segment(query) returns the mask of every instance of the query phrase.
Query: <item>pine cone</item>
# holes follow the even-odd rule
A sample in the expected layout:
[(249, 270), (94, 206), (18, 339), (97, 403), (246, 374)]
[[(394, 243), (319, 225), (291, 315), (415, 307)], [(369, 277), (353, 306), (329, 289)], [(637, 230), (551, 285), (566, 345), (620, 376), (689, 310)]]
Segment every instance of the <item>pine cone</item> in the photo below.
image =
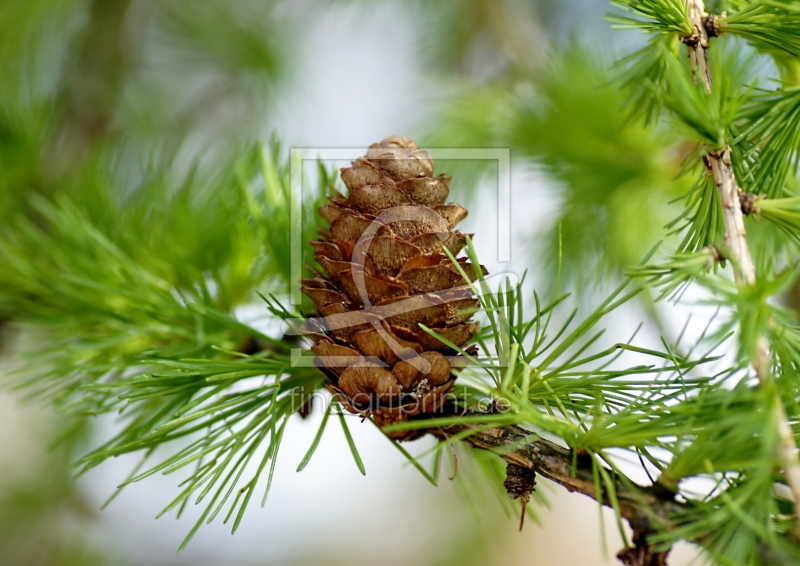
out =
[[(444, 204), (449, 191), (450, 176), (434, 176), (434, 160), (412, 140), (393, 136), (369, 147), (366, 156), (340, 171), (350, 197), (339, 196), (320, 208), (320, 213), (330, 225), (330, 230), (321, 230), (321, 240), (312, 242), (316, 260), (328, 275), (302, 281), (302, 291), (312, 299), (323, 318), (321, 332), (312, 334), (316, 364), (330, 380), (330, 388), (350, 412), (373, 417), (380, 427), (430, 415), (441, 408), (455, 379), (451, 369), (465, 366), (465, 358), (418, 327), (421, 322), (460, 347), (469, 342), (478, 325), (469, 319), (480, 304), (459, 272), (442, 250), (446, 247), (455, 257), (466, 245), (466, 236), (452, 230), (468, 213), (458, 204)], [(476, 271), (465, 259), (458, 260), (466, 274), (474, 281)], [(394, 433), (392, 437), (406, 440), (418, 437), (418, 432)]]

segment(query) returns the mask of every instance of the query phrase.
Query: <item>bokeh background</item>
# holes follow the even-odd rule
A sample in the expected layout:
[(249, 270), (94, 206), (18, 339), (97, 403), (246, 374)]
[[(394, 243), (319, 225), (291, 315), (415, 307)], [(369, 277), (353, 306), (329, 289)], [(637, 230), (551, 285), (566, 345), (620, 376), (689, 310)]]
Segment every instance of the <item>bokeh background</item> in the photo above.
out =
[[(580, 300), (589, 303), (607, 280), (612, 282), (656, 242), (672, 212), (668, 203), (689, 188), (678, 174), (683, 149), (668, 132), (626, 120), (624, 85), (615, 82), (611, 62), (631, 53), (647, 39), (635, 32), (615, 32), (603, 18), (610, 7), (604, 0), (339, 0), (6, 0), (0, 3), (0, 223), (9, 223), (34, 193), (50, 198), (65, 192), (91, 209), (98, 178), (123, 198), (145, 190), (169, 190), (190, 176), (215, 175), (234, 166), (237, 156), (258, 141), (280, 140), (284, 154), (288, 147), (364, 147), (391, 134), (414, 137), (424, 147), (511, 147), (513, 159), (512, 265), (488, 266), (492, 270), (530, 271), (529, 284), (545, 290), (554, 284), (558, 226), (562, 227), (565, 284), (581, 289)], [(118, 458), (73, 481), (71, 463), (115, 426), (113, 419), (67, 420), (11, 391), (0, 397), (0, 566), (71, 566), (473, 564), (585, 565), (611, 563), (622, 544), (612, 515), (586, 498), (540, 482), (549, 503), (519, 534), (516, 522), (483, 486), (442, 481), (435, 489), (371, 426), (351, 426), (367, 468), (364, 478), (352, 463), (341, 430), (332, 425), (311, 464), (300, 475), (294, 471), (317, 430), (320, 415), (291, 421), (267, 507), (251, 509), (235, 537), (219, 522), (204, 527), (182, 555), (174, 553), (196, 516), (190, 508), (182, 520), (154, 517), (177, 490), (174, 479), (157, 475), (124, 490), (107, 508), (100, 508), (137, 461)], [(492, 210), (491, 177), (478, 167), (449, 164), (455, 177), (450, 199), (467, 203), (473, 212), (462, 230), (477, 233), (482, 257), (492, 256), (493, 233), (479, 236)], [(680, 318), (645, 307), (623, 314), (622, 335), (644, 319), (655, 329), (647, 339), (676, 332)], [(2, 329), (0, 369), (13, 361), (14, 328)], [(688, 564), (695, 553), (690, 546), (678, 546), (670, 564)], [(416, 453), (430, 446), (423, 440), (412, 446)]]

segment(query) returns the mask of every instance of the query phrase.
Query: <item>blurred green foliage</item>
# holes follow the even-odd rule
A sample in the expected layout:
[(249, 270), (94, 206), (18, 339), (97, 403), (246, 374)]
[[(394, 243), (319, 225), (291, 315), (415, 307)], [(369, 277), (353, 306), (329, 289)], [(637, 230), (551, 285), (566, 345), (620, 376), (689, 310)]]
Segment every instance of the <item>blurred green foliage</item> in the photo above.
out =
[[(207, 0), (202, 3), (122, 0), (35, 0), (0, 4), (0, 320), (13, 319), (15, 353), (23, 368), (12, 381), (35, 375), (37, 386), (27, 392), (68, 405), (79, 386), (97, 379), (109, 380), (156, 350), (177, 355), (210, 351), (210, 344), (240, 348), (250, 339), (248, 333), (227, 327), (188, 308), (187, 300), (225, 313), (253, 298), (253, 288), (283, 293), (288, 287), (290, 267), (286, 246), (289, 213), (289, 171), (279, 146), (256, 147), (252, 141), (268, 121), (276, 94), (290, 76), (285, 42), (291, 26), (278, 12), (281, 2)], [(91, 514), (72, 480), (72, 468), (86, 425), (62, 430), (61, 446), (28, 470), (5, 470), (0, 492), (0, 560), (3, 564), (99, 566), (107, 561), (85, 543), (81, 529)], [(269, 229), (263, 218), (273, 214), (286, 224)], [(315, 231), (308, 212), (304, 225)]]
[[(559, 206), (543, 231), (529, 235), (542, 241), (538, 251), (545, 253), (544, 273), (554, 274), (559, 251), (559, 225), (561, 231), (563, 274), (567, 279), (579, 284), (597, 280), (597, 274), (615, 275), (641, 259), (666, 232), (664, 226), (677, 211), (668, 204), (689, 190), (693, 181), (681, 174), (681, 161), (686, 151), (673, 133), (664, 129), (647, 128), (640, 120), (625, 113), (626, 92), (616, 84), (607, 64), (580, 45), (572, 45), (528, 77), (507, 85), (477, 87), (458, 97), (444, 109), (442, 117), (431, 137), (431, 144), (472, 147), (490, 146), (511, 147), (514, 161), (542, 170), (554, 182)], [(535, 202), (537, 186), (518, 187), (515, 197)]]
[[(796, 178), (799, 145), (797, 1), (718, 1), (708, 5), (727, 12), (720, 26), (749, 45), (717, 37), (712, 54), (715, 90), (709, 95), (693, 79), (678, 38), (691, 30), (684, 4), (676, 0), (623, 0), (610, 21), (653, 34), (614, 66), (594, 40), (575, 39), (556, 25), (572, 3), (511, 0), (402, 3), (414, 15), (426, 69), (454, 93), (427, 124), (426, 146), (511, 148), (515, 166), (541, 173), (552, 191), (517, 185), (515, 196), (533, 209), (544, 199), (556, 201), (546, 226), (531, 234), (544, 280), (566, 279), (573, 288), (630, 274), (645, 282), (629, 292), (622, 286), (582, 320), (573, 311), (552, 338), (546, 333), (560, 295), (543, 308), (538, 293), (528, 314), (514, 292), (483, 307), (490, 324), (478, 338), (483, 350), (505, 324), (511, 341), (494, 345), (513, 361), (509, 369), (476, 363), (484, 381), (468, 391), (475, 398), (500, 394), (514, 402), (512, 414), (490, 417), (554, 433), (590, 457), (599, 487), (612, 472), (624, 478), (607, 449), (628, 450), (662, 474), (663, 482), (676, 490), (691, 475), (724, 482), (723, 494), (693, 502), (681, 527), (658, 536), (700, 541), (720, 563), (747, 563), (761, 545), (796, 557), (796, 550), (784, 536), (786, 504), (772, 493), (776, 478), (773, 391), (752, 387), (748, 369), (758, 335), (772, 339), (779, 398), (795, 416), (800, 343), (796, 314), (773, 301), (794, 284), (800, 216)], [(260, 304), (272, 324), (293, 316), (271, 296), (265, 309), (255, 292), (285, 294), (293, 277), (290, 262), (290, 171), (278, 144), (255, 146), (292, 74), (298, 20), (285, 0), (32, 0), (0, 4), (0, 319), (10, 319), (18, 338), (16, 383), (77, 415), (122, 411), (124, 421), (114, 437), (81, 462), (88, 469), (110, 457), (140, 450), (146, 459), (162, 444), (179, 447), (131, 480), (192, 465), (194, 471), (168, 509), (182, 510), (192, 496), (210, 497), (199, 523), (215, 518), (235, 491), (228, 515), (237, 527), (260, 478), (271, 478), (294, 392), (314, 390), (322, 379), (314, 368), (293, 368), (288, 352), (295, 343), (258, 331), (240, 317), (243, 305)], [(23, 564), (104, 564), (74, 533), (56, 532), (50, 546), (32, 543), (86, 509), (68, 476), (72, 449), (82, 438), (84, 422), (66, 431), (64, 448), (52, 454), (32, 478), (0, 487), (0, 552)], [(597, 352), (602, 317), (651, 288), (655, 297), (672, 298), (695, 282), (728, 317), (718, 329), (697, 341), (710, 351), (734, 337), (739, 357), (714, 375), (687, 376), (710, 356), (682, 359), (664, 342), (664, 352), (619, 342)], [(747, 227), (759, 269), (759, 286), (741, 291), (715, 273), (713, 246), (721, 241), (719, 197), (701, 162), (702, 153), (731, 145), (742, 188), (767, 196)], [(479, 473), (459, 479), (471, 496), (487, 481), (501, 492), (502, 464), (494, 455), (480, 454), (468, 464)], [(302, 221), (304, 242), (317, 231), (315, 212), (336, 176), (320, 167)], [(649, 357), (649, 364), (609, 369), (623, 351)], [(237, 484), (248, 462), (263, 448), (258, 472), (242, 486)], [(481, 169), (454, 171), (472, 190), (478, 185)], [(261, 385), (238, 392), (229, 388), (257, 375), (265, 378)], [(662, 238), (668, 241), (653, 257), (647, 255)], [(364, 468), (348, 433), (352, 457)]]
[(95, 511), (89, 508), (84, 496), (77, 487), (71, 472), (71, 464), (86, 440), (87, 426), (85, 421), (38, 416), (38, 421), (18, 424), (25, 430), (18, 440), (59, 446), (40, 455), (31, 450), (23, 460), (25, 467), (14, 465), (20, 459), (14, 458), (0, 465), (3, 480), (0, 487), (0, 563), (9, 565), (42, 566), (104, 566), (111, 563), (98, 548), (87, 542), (82, 531), (90, 526), (96, 517)]

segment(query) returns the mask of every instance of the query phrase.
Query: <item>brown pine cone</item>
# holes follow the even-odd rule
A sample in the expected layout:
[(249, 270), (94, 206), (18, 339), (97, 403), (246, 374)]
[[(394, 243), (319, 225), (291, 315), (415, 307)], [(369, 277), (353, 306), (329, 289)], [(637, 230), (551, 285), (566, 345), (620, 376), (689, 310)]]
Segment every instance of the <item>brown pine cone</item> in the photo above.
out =
[[(465, 358), (417, 326), (423, 323), (460, 347), (469, 342), (478, 325), (469, 319), (480, 304), (459, 272), (442, 250), (446, 248), (455, 256), (466, 246), (466, 235), (452, 231), (468, 212), (458, 204), (444, 204), (449, 191), (449, 176), (434, 176), (434, 160), (412, 140), (393, 136), (371, 146), (365, 156), (340, 172), (350, 197), (339, 196), (320, 208), (320, 213), (331, 227), (321, 231), (321, 240), (312, 242), (316, 259), (328, 275), (302, 281), (302, 291), (314, 301), (324, 321), (319, 333), (313, 334), (315, 363), (329, 377), (331, 389), (350, 412), (373, 417), (380, 427), (424, 417), (440, 410), (455, 379), (451, 369), (464, 367)], [(466, 274), (474, 281), (476, 271), (465, 259), (458, 260)], [(420, 435), (412, 431), (392, 434), (394, 438), (409, 440)]]

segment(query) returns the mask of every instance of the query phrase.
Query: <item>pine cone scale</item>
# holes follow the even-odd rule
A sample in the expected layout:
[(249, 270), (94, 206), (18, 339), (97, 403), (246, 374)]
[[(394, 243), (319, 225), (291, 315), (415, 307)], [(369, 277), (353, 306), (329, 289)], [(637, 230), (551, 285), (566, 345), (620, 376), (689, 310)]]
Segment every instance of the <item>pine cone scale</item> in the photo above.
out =
[[(350, 412), (368, 414), (382, 427), (435, 412), (443, 405), (455, 379), (453, 370), (465, 367), (465, 358), (418, 326), (423, 323), (459, 347), (469, 343), (478, 327), (469, 320), (480, 305), (458, 268), (453, 266), (444, 249), (456, 256), (466, 245), (466, 235), (452, 231), (468, 214), (460, 204), (446, 204), (451, 177), (434, 174), (434, 159), (408, 138), (391, 137), (369, 147), (365, 156), (340, 172), (350, 196), (336, 195), (318, 211), (331, 228), (320, 231), (321, 240), (313, 241), (314, 257), (327, 275), (304, 280), (301, 289), (313, 301), (322, 317), (323, 333), (314, 335), (316, 364), (327, 373), (331, 388)], [(471, 281), (476, 280), (475, 268), (464, 258), (458, 264)], [(416, 432), (391, 435), (400, 439), (415, 438)]]

